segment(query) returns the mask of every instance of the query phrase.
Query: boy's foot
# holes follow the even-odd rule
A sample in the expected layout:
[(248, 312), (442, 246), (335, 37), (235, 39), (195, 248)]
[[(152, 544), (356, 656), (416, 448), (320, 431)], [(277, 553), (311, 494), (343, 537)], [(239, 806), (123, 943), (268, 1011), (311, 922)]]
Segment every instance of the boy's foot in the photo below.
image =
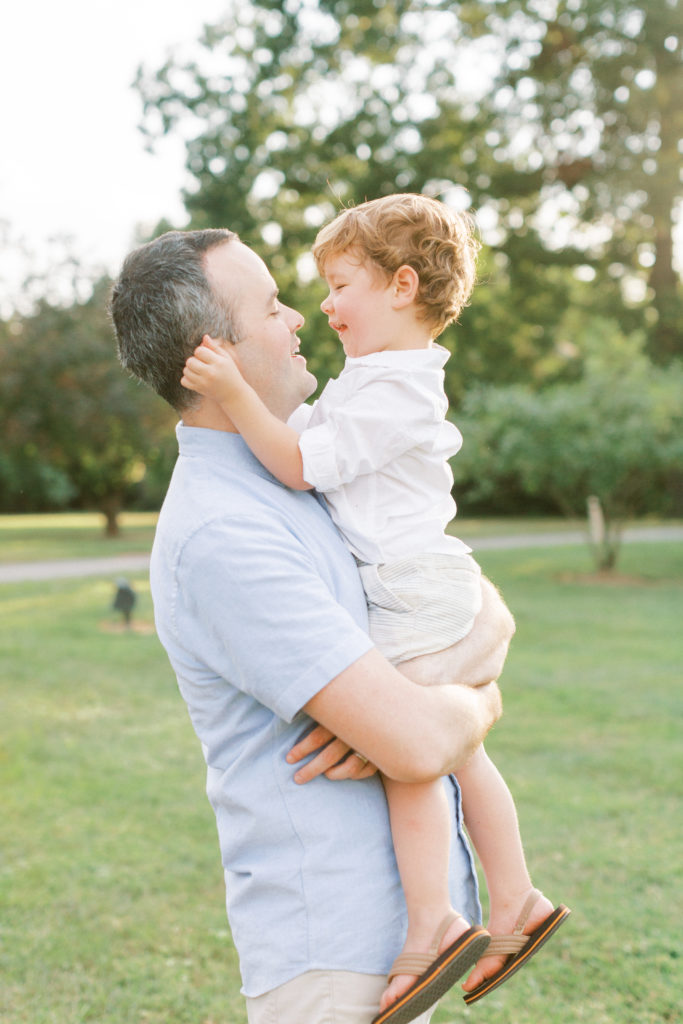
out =
[(468, 923), (456, 912), (450, 912), (433, 937), (430, 945), (426, 942), (421, 945), (414, 937), (406, 941), (407, 949), (396, 959), (389, 976), (389, 984), (380, 1001), (380, 1012), (374, 1019), (373, 1024), (406, 1024), (434, 1004), (482, 955), (490, 940), (489, 932), (479, 926), (469, 927)]
[(463, 985), (465, 1002), (469, 1004), (479, 999), (504, 982), (530, 959), (540, 947), (569, 915), (569, 909), (561, 904), (554, 909), (552, 903), (537, 890), (532, 888), (522, 898), (518, 905), (499, 908), (491, 917), (489, 928), (493, 936), (489, 947)]

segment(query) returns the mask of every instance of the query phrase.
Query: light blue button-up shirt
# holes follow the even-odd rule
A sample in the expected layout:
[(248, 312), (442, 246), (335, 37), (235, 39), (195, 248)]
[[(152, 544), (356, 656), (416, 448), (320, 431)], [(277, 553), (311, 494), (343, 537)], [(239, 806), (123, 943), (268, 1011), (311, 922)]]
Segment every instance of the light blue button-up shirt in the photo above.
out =
[[(370, 649), (365, 602), (356, 567), (324, 508), (311, 493), (286, 489), (256, 460), (238, 435), (179, 425), (180, 454), (160, 517), (151, 560), (151, 581), (157, 631), (172, 664), (207, 762), (207, 793), (216, 816), (225, 879), (228, 916), (241, 967), (244, 995), (255, 997), (311, 969), (332, 969), (384, 975), (401, 947), (405, 929), (405, 908), (394, 857), (383, 787), (378, 776), (362, 782), (319, 779), (297, 786), (285, 755), (312, 722), (300, 709), (326, 684)], [(470, 852), (460, 832), (455, 830), (451, 853), (454, 905), (472, 920), (480, 919)], [(457, 789), (447, 779), (455, 817), (459, 813)]]

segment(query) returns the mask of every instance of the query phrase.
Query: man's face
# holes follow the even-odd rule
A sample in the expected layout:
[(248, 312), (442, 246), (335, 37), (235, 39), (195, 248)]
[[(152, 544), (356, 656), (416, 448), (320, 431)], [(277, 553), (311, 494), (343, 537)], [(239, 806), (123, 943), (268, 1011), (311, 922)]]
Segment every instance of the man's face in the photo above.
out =
[(216, 294), (223, 295), (235, 311), (242, 330), (240, 339), (230, 351), (242, 374), (273, 414), (284, 420), (312, 393), (316, 386), (316, 378), (307, 370), (305, 358), (298, 353), (299, 341), (296, 333), (304, 323), (304, 318), (297, 312), (279, 301), (277, 286), (263, 261), (249, 248), (239, 241), (231, 241), (208, 251), (205, 259), (206, 274)]

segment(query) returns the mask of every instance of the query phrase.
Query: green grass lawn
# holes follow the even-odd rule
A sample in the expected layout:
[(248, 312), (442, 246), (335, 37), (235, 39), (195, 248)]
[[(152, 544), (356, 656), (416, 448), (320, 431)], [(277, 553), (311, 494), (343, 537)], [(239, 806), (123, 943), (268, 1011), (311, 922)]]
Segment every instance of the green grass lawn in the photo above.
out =
[[(0, 1019), (7, 1024), (244, 1024), (236, 958), (225, 919), (223, 885), (213, 816), (204, 794), (204, 762), (163, 652), (151, 628), (151, 606), (145, 576), (130, 576), (139, 594), (135, 631), (123, 632), (110, 609), (113, 587), (110, 577), (0, 586), (0, 789), (2, 796), (0, 875)], [(505, 714), (486, 745), (515, 793), (533, 879), (552, 899), (571, 905), (574, 914), (545, 952), (508, 984), (468, 1010), (454, 990), (437, 1009), (433, 1024), (470, 1020), (494, 1024), (655, 1024), (678, 1020), (681, 868), (680, 863), (680, 612), (683, 605), (683, 545), (656, 543), (625, 546), (619, 565), (620, 577), (610, 583), (592, 578), (589, 551), (581, 547), (481, 553), (481, 562), (515, 610), (518, 628), (503, 682)]]
[(120, 517), (120, 535), (114, 538), (104, 536), (105, 517), (97, 513), (84, 512), (31, 515), (0, 515), (0, 562), (10, 563), (80, 557), (107, 557), (118, 553), (125, 554), (146, 552), (151, 549), (157, 515), (153, 513), (123, 513)]

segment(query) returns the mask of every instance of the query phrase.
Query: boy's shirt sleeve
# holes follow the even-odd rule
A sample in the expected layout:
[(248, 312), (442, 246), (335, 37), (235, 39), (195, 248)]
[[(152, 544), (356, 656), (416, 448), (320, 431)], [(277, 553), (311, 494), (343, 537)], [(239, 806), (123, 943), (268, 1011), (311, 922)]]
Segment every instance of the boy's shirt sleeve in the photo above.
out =
[(305, 403), (299, 406), (292, 414), (287, 421), (287, 425), (291, 427), (295, 430), (300, 433), (307, 428), (317, 402), (309, 404)]
[(303, 474), (305, 481), (321, 492), (331, 491), (350, 482), (356, 478), (377, 471), (410, 449), (433, 443), (443, 422), (447, 404), (415, 380), (397, 380), (380, 381), (357, 389), (343, 402), (319, 403), (317, 416), (311, 416), (311, 425), (302, 431), (299, 441), (303, 464)]

